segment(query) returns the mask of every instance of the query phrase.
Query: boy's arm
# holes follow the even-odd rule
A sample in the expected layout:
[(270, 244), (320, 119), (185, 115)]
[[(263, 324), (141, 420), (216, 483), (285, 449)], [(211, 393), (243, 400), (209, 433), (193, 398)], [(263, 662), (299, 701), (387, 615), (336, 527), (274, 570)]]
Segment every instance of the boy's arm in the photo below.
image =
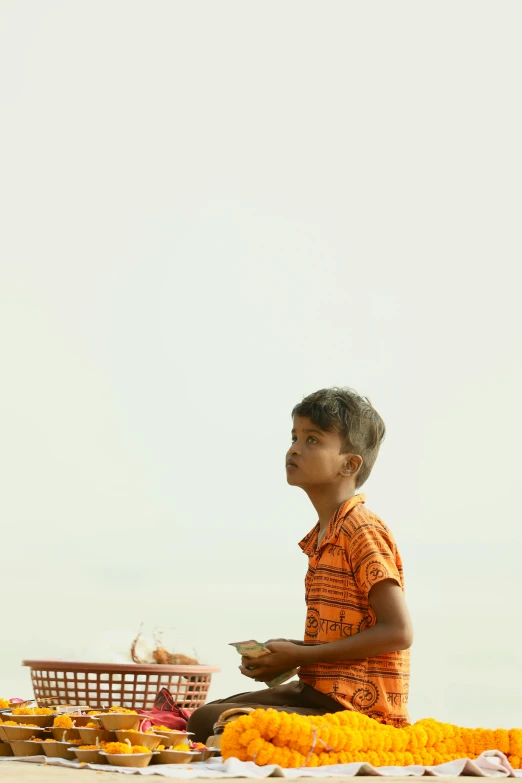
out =
[(271, 644), (275, 642), (289, 642), (293, 644), (300, 645), (304, 645), (304, 641), (303, 640), (299, 640), (284, 638), (273, 638), (264, 643), (267, 645)]
[(410, 617), (401, 587), (395, 580), (385, 579), (372, 587), (369, 593), (369, 603), (376, 616), (376, 623), (371, 627), (346, 639), (304, 648), (302, 655), (304, 665), (311, 663), (364, 659), (410, 648), (413, 641), (413, 632)]
[(384, 579), (372, 587), (369, 593), (370, 605), (376, 616), (375, 625), (348, 638), (317, 645), (307, 645), (284, 641), (273, 642), (266, 645), (272, 650), (272, 655), (265, 656), (261, 659), (243, 659), (243, 665), (252, 666), (252, 669), (242, 670), (244, 674), (258, 681), (270, 680), (279, 672), (314, 663), (365, 659), (409, 648), (414, 640), (410, 617), (400, 585), (394, 579)]

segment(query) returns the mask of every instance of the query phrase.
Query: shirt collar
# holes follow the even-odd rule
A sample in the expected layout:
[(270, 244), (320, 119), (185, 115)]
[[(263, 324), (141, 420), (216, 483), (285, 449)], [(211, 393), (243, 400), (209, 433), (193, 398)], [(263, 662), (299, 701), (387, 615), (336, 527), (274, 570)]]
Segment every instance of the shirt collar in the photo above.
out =
[[(319, 549), (329, 543), (338, 536), (339, 531), (345, 518), (351, 511), (356, 506), (360, 503), (365, 503), (366, 497), (364, 493), (360, 493), (351, 497), (340, 506), (330, 520), (328, 526), (326, 533), (321, 542)], [(319, 529), (319, 522), (317, 522), (313, 529), (298, 543), (304, 553), (310, 556), (317, 551), (317, 544)]]

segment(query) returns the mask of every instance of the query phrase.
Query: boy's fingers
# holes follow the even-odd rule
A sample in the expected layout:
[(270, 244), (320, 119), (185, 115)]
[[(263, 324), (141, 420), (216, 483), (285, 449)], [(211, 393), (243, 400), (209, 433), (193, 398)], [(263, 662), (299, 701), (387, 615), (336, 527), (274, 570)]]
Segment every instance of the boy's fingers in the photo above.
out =
[(240, 671), (246, 676), (253, 679), (257, 682), (266, 682), (273, 678), (273, 674), (266, 673), (263, 668), (250, 669), (243, 666), (239, 666)]
[(266, 655), (255, 657), (250, 657), (247, 655), (243, 655), (241, 660), (245, 662), (249, 665), (255, 665), (259, 663), (260, 659), (264, 658), (268, 653), (264, 654)]
[(252, 679), (255, 679), (256, 675), (256, 670), (252, 670), (246, 667), (242, 666), (238, 667), (242, 673), (243, 674), (248, 677)]
[(259, 658), (252, 658), (248, 656), (242, 656), (242, 664), (246, 666), (253, 667), (260, 664), (259, 663)]

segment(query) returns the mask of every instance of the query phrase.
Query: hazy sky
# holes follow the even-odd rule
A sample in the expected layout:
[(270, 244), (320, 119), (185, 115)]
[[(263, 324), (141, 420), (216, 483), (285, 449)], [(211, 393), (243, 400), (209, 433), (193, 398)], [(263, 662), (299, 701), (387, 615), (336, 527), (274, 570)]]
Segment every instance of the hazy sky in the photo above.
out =
[(291, 407), (305, 394), (328, 385), (350, 385), (369, 397), (386, 422), (388, 435), (365, 491), (368, 506), (390, 526), (401, 548), (416, 636), (412, 654), (410, 715), (483, 726), (522, 726), (521, 535), (520, 488), (522, 115), (520, 99), (522, 2), (470, 0), (342, 2), (274, 1), (0, 0), (0, 325), (1, 345), (0, 436), (1, 602), (0, 697), (31, 694), (23, 657), (64, 657), (95, 648), (104, 632), (135, 632), (141, 622), (174, 630), (180, 649), (222, 669), (211, 686), (214, 698), (249, 689), (230, 640), (303, 635), (305, 614), (303, 588), (306, 559), (296, 544), (317, 520), (304, 492), (286, 485), (283, 459), (289, 440)]

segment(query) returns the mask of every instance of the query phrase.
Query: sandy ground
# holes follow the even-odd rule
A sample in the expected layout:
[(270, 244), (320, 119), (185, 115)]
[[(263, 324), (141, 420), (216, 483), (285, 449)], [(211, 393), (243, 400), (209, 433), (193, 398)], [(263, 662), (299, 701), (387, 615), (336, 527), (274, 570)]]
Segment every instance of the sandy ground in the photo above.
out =
[[(0, 777), (3, 783), (19, 782), (24, 783), (75, 783), (102, 781), (106, 783), (124, 783), (130, 776), (111, 771), (98, 772), (93, 770), (81, 770), (60, 768), (55, 766), (39, 765), (33, 763), (15, 762), (2, 762), (0, 769)], [(361, 783), (361, 777), (333, 777), (323, 779), (327, 783), (338, 783), (342, 781), (357, 781)], [(411, 783), (413, 777), (387, 777), (386, 781), (390, 783)], [(445, 776), (437, 777), (437, 783), (456, 783), (457, 778)], [(154, 776), (143, 778), (139, 775), (139, 779), (154, 781), (171, 781), (176, 779), (170, 778), (163, 778)], [(463, 783), (476, 783), (477, 778), (463, 777), (457, 779)], [(227, 778), (226, 781), (245, 781), (245, 778)], [(310, 781), (310, 778), (297, 778), (293, 780)], [(203, 781), (209, 783), (209, 779), (192, 779)]]

